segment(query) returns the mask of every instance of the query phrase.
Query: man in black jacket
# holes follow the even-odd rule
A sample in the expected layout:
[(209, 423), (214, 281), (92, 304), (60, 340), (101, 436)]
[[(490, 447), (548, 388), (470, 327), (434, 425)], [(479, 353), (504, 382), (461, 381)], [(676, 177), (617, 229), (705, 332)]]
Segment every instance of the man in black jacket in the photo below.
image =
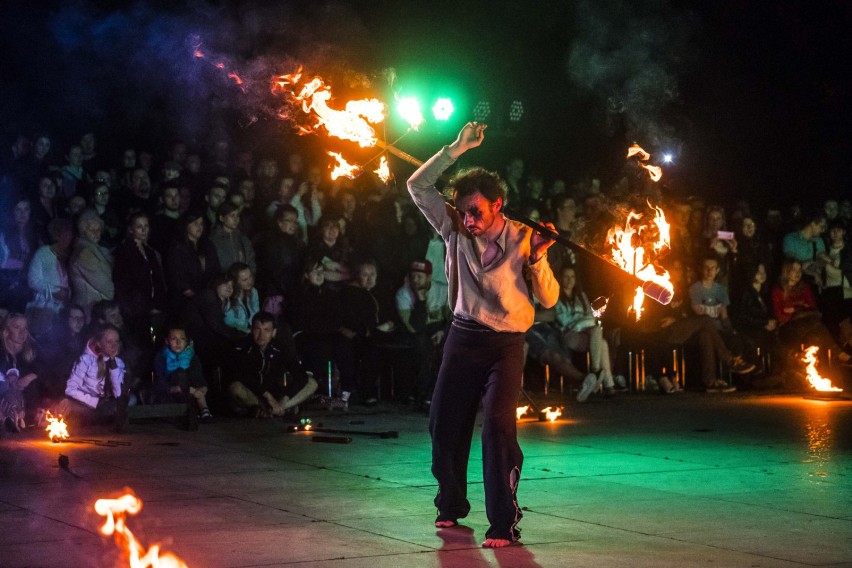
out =
[(255, 417), (283, 416), (286, 411), (300, 404), (316, 391), (317, 383), (311, 374), (305, 371), (296, 353), (292, 339), (286, 332), (282, 342), (274, 341), (278, 333), (275, 317), (267, 312), (259, 312), (252, 320), (251, 335), (237, 345), (232, 358), (233, 366), (231, 376), (233, 380), (228, 389), (230, 401), (236, 411), (247, 411)]

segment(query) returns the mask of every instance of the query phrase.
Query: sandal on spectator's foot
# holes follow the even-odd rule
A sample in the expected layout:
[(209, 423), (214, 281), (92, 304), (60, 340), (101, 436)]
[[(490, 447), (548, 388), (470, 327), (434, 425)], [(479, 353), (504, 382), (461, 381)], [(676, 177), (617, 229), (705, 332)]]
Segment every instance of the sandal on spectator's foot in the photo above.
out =
[(213, 421), (213, 416), (209, 408), (204, 407), (199, 414), (199, 418), (202, 423), (209, 423)]

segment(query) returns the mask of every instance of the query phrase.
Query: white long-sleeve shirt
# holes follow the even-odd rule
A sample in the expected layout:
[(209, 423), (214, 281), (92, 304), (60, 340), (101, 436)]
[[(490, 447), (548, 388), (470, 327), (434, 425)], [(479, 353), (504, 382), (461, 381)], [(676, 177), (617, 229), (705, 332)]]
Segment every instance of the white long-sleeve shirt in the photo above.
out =
[[(118, 367), (107, 371), (107, 376), (98, 376), (98, 363), (99, 359), (105, 364), (108, 359), (104, 356), (95, 354), (88, 344), (85, 351), (77, 360), (67, 381), (65, 394), (69, 397), (83, 403), (91, 408), (96, 408), (100, 398), (104, 397), (106, 388), (111, 388), (113, 396), (117, 397), (121, 396), (125, 370), (124, 363), (119, 357), (114, 358)], [(107, 386), (107, 377), (110, 381)]]
[(479, 250), (485, 250), (486, 244), (484, 237), (474, 237), (465, 230), (461, 214), (453, 207), (447, 204), (435, 187), (438, 178), (454, 161), (445, 147), (414, 173), (408, 181), (408, 189), (416, 205), (444, 240), (447, 250), (445, 266), (449, 289), (449, 303), (455, 315), (472, 319), (496, 331), (511, 332), (525, 332), (533, 325), (535, 311), (529, 288), (524, 278), (525, 270), (529, 273), (532, 286), (532, 292), (544, 307), (552, 307), (559, 298), (559, 286), (545, 255), (534, 264), (529, 263), (532, 229), (522, 224), (506, 218), (503, 229), (496, 241), (501, 254), (487, 266), (482, 265)]
[(59, 259), (48, 244), (39, 248), (34, 255), (29, 267), (28, 276), (28, 286), (34, 292), (36, 305), (40, 307), (50, 308), (57, 312), (61, 310), (64, 303), (54, 299), (54, 295), (64, 288), (69, 289), (68, 273), (63, 267)]

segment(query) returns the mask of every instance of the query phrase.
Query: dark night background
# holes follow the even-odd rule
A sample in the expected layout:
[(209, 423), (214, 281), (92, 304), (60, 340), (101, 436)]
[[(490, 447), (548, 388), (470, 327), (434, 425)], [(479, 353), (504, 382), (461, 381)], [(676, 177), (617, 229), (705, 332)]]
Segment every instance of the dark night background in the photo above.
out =
[[(423, 159), (452, 137), (477, 100), (491, 100), (489, 143), (477, 159), (496, 169), (514, 154), (525, 158), (531, 170), (572, 182), (589, 175), (611, 182), (623, 167), (625, 148), (636, 140), (652, 153), (674, 152), (675, 164), (666, 168), (665, 181), (671, 189), (724, 199), (746, 195), (757, 205), (850, 195), (852, 144), (848, 135), (852, 85), (852, 3), (841, 0), (813, 2), (631, 2), (615, 0), (542, 3), (497, 2), (106, 2), (5, 2), (0, 11), (0, 140), (8, 146), (17, 133), (51, 133), (56, 157), (86, 129), (97, 132), (102, 150), (128, 144), (158, 150), (178, 138), (204, 145), (227, 133), (259, 154), (279, 152), (293, 131), (274, 116), (276, 102), (269, 92), (269, 78), (304, 64), (307, 72), (326, 76), (340, 98), (371, 93), (390, 103), (394, 93), (452, 94), (458, 110), (452, 123), (430, 124), (401, 141), (399, 147)], [(196, 37), (210, 59), (222, 60), (246, 80), (246, 93), (235, 87), (220, 70), (191, 56)], [(516, 126), (506, 120), (508, 103), (522, 99), (526, 113)], [(390, 119), (387, 135), (391, 140), (404, 131), (398, 120)], [(395, 83), (390, 86), (388, 68), (395, 69)]]

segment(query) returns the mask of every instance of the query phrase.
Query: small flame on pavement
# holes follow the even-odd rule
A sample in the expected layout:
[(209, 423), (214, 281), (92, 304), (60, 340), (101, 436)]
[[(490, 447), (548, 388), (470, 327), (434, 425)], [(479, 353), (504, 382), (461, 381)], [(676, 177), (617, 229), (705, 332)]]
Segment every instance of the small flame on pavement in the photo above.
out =
[(518, 407), (516, 409), (516, 419), (519, 420), (522, 416), (526, 414), (530, 407), (529, 405), (524, 405), (526, 406)]
[(379, 167), (374, 171), (384, 183), (388, 183), (391, 180), (392, 176), (386, 156), (382, 156), (380, 160)]
[(341, 156), (341, 154), (329, 151), (328, 155), (332, 156), (336, 160), (336, 164), (333, 168), (331, 174), (331, 179), (335, 180), (341, 177), (346, 177), (353, 180), (361, 172), (357, 166), (350, 164)]
[(546, 407), (541, 411), (549, 422), (555, 422), (562, 414), (562, 408), (558, 407), (551, 409), (551, 407)]
[(116, 499), (98, 499), (95, 503), (94, 507), (97, 514), (106, 518), (104, 524), (99, 530), (105, 536), (115, 535), (115, 541), (128, 555), (130, 568), (187, 568), (186, 564), (178, 557), (170, 553), (165, 553), (161, 556), (159, 545), (153, 545), (146, 551), (144, 547), (136, 538), (127, 526), (125, 518), (127, 514), (134, 515), (138, 514), (142, 508), (142, 501), (130, 492)]
[(58, 418), (53, 416), (50, 411), (46, 411), (45, 418), (47, 422), (47, 426), (45, 429), (48, 433), (50, 440), (56, 442), (69, 438), (69, 434), (66, 423), (63, 417), (59, 414)]
[(806, 350), (802, 360), (806, 365), (806, 376), (810, 384), (815, 390), (825, 392), (841, 392), (844, 390), (833, 385), (829, 378), (822, 377), (816, 369), (816, 365), (818, 361), (816, 354), (819, 350), (819, 346), (809, 346)]

